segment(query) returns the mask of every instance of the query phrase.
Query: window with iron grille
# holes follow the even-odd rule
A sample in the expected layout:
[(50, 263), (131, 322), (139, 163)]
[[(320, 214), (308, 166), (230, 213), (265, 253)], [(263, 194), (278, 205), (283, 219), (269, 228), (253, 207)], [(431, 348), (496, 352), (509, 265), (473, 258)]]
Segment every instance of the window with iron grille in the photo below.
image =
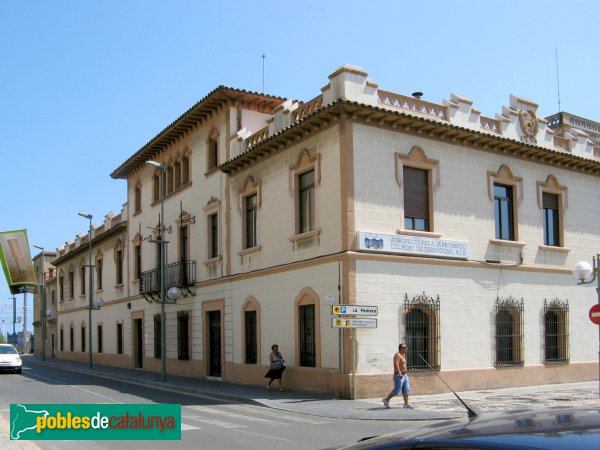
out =
[(315, 307), (314, 303), (309, 305), (303, 305), (299, 306), (299, 335), (300, 347), (300, 366), (309, 367), (316, 367), (316, 363), (315, 320)]
[(245, 324), (245, 363), (250, 364), (257, 364), (257, 316), (255, 310), (251, 310), (249, 311), (245, 311)]
[(123, 326), (120, 322), (117, 325), (117, 354), (123, 354)]
[(523, 349), (524, 322), (523, 313), (524, 309), (523, 300), (518, 301), (512, 297), (501, 298), (497, 298), (496, 302), (495, 321), (495, 336), (496, 356), (495, 367), (508, 366), (519, 366), (524, 364)]
[(408, 294), (405, 294), (404, 308), (405, 338), (405, 342), (409, 349), (407, 356), (408, 370), (415, 371), (440, 370), (440, 304), (439, 295), (437, 298), (429, 297), (424, 293), (409, 299)]
[(556, 298), (548, 302), (545, 298), (544, 305), (544, 326), (545, 364), (568, 363), (570, 358), (569, 345), (569, 309), (568, 300), (562, 301)]
[(177, 336), (178, 358), (180, 360), (190, 360), (189, 349), (189, 312), (185, 311), (179, 311), (177, 314)]
[(161, 358), (161, 314), (155, 314), (153, 318), (154, 324), (154, 358)]

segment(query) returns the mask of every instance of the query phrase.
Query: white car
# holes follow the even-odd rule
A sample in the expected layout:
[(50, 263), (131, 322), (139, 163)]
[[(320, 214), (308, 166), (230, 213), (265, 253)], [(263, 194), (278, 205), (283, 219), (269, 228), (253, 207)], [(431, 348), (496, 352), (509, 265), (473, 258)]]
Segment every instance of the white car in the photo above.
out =
[(16, 349), (13, 345), (7, 344), (0, 344), (0, 370), (13, 370), (15, 373), (20, 374), (22, 370), (22, 361)]

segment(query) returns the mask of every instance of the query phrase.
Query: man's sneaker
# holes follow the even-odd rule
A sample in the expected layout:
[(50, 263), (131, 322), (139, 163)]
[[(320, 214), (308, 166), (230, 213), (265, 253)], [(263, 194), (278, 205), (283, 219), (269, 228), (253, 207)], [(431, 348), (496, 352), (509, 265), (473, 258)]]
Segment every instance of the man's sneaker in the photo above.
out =
[(384, 398), (382, 400), (384, 405), (386, 408), (390, 408), (389, 401), (388, 399)]
[(408, 409), (413, 409), (415, 408), (411, 405), (407, 403), (408, 404), (404, 404), (403, 408)]

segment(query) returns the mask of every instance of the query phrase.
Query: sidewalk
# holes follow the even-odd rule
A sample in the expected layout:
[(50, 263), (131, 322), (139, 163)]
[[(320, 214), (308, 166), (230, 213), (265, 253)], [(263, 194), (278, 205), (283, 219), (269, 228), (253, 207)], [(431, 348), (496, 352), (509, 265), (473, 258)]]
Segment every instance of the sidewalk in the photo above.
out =
[[(298, 413), (335, 418), (375, 420), (436, 420), (467, 416), (464, 408), (452, 393), (431, 395), (419, 395), (411, 396), (411, 404), (416, 408), (411, 410), (403, 409), (401, 398), (393, 398), (390, 410), (384, 407), (380, 398), (355, 400), (341, 400), (322, 394), (292, 391), (267, 390), (262, 386), (254, 386), (176, 376), (167, 374), (167, 382), (160, 381), (160, 374), (134, 369), (126, 369), (97, 365), (91, 370), (83, 363), (61, 360), (48, 360), (44, 362), (36, 356), (27, 356), (24, 360), (24, 371), (26, 371), (28, 358), (33, 358), (38, 364), (58, 367), (69, 370), (141, 385), (151, 385), (156, 388), (221, 399), (264, 406)], [(598, 397), (598, 381), (493, 390), (468, 391), (459, 393), (462, 399), (472, 408), (484, 412), (546, 406), (572, 406), (581, 404), (600, 407), (600, 401)]]

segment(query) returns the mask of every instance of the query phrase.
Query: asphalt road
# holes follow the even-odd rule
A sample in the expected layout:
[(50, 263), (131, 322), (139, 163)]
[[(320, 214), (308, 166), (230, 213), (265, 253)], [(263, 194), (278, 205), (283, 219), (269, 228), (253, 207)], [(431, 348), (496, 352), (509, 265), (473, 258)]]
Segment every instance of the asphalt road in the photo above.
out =
[(44, 366), (28, 360), (21, 375), (0, 373), (0, 414), (8, 425), (10, 413), (9, 405), (19, 403), (42, 403), (46, 404), (79, 403), (173, 403), (182, 405), (182, 440), (177, 441), (33, 441), (26, 446), (18, 441), (0, 442), (0, 448), (36, 448), (57, 450), (82, 449), (229, 449), (313, 449), (330, 448), (357, 441), (361, 438), (423, 425), (423, 423), (325, 418), (207, 397), (167, 391), (139, 384), (135, 384), (72, 372), (53, 367)]

